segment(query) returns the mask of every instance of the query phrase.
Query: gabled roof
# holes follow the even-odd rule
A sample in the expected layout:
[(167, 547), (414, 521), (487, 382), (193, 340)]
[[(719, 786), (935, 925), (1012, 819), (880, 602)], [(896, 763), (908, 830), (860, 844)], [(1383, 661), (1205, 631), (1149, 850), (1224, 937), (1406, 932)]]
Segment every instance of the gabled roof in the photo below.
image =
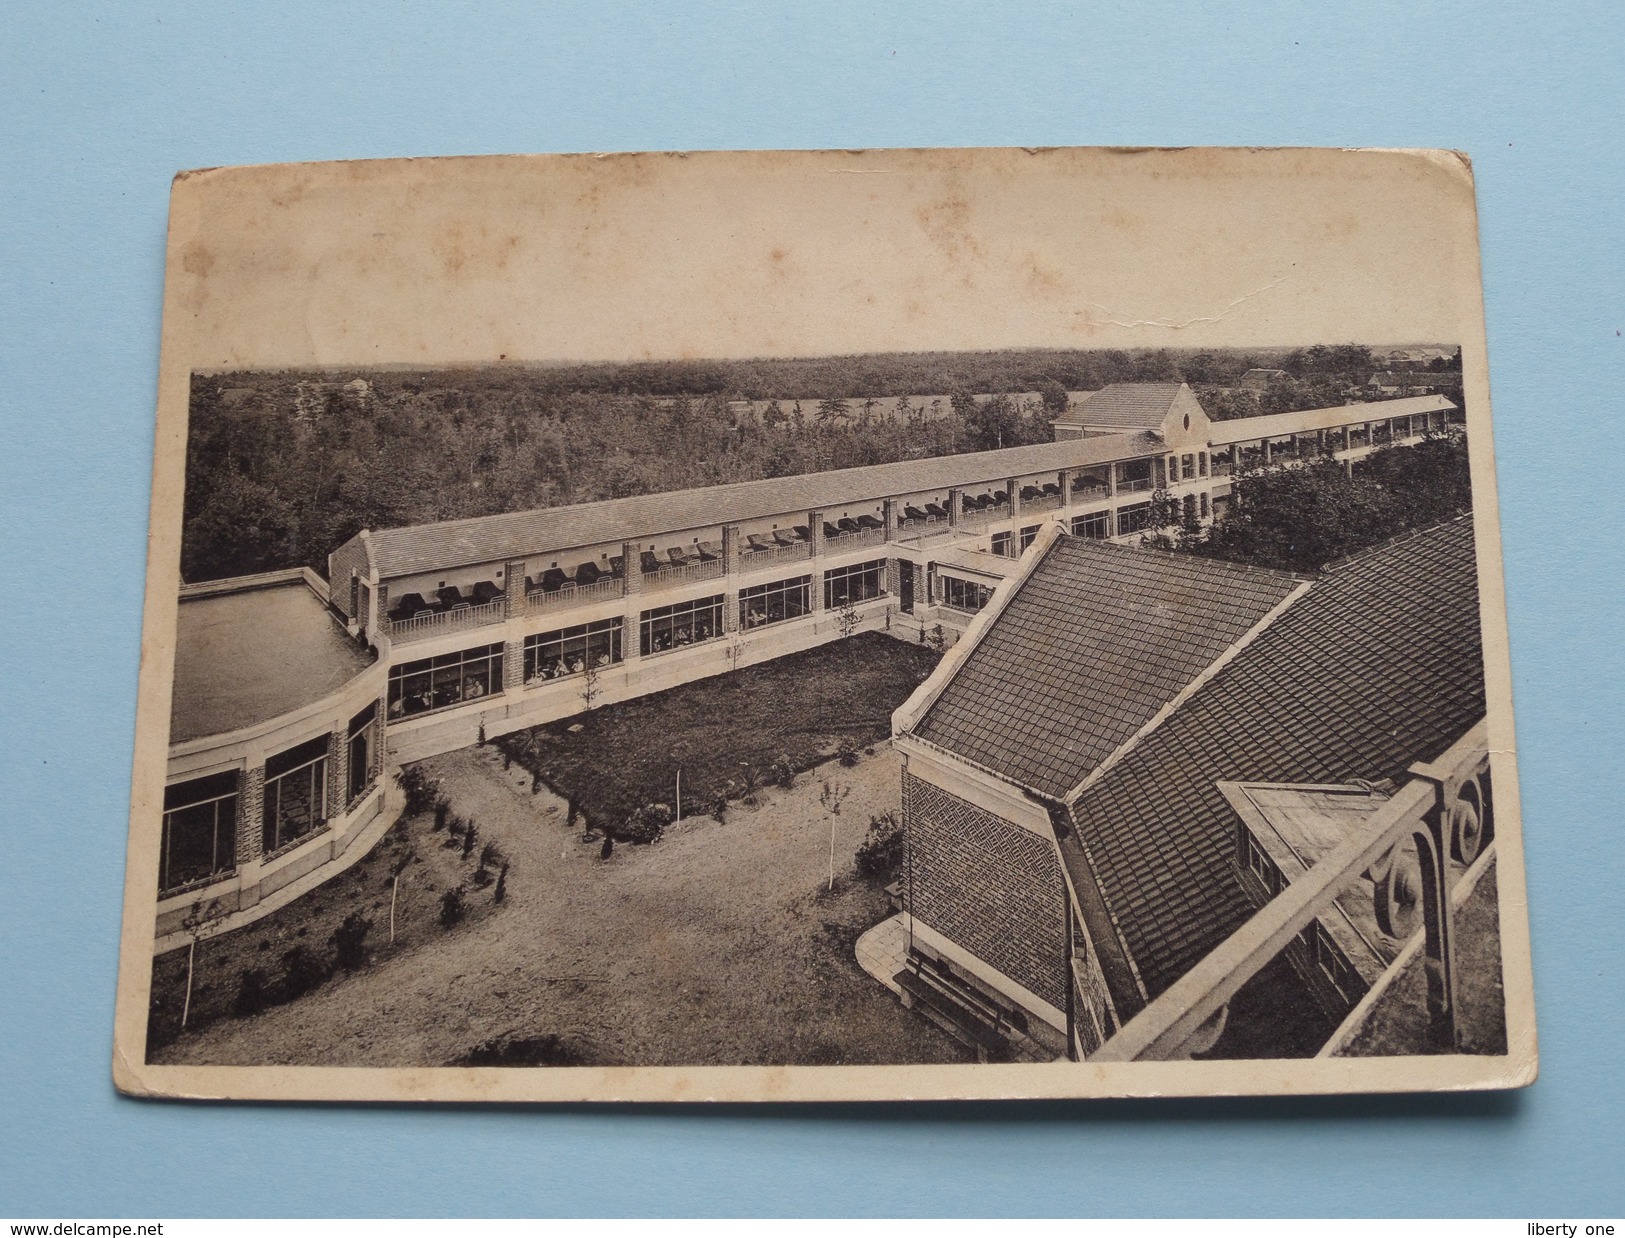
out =
[(915, 735), (1017, 784), (1060, 800), (1303, 582), (1291, 576), (1197, 557), (1117, 546), (1079, 537), (1059, 536), (1032, 568), (913, 729)]
[(1236, 817), (1217, 784), (1220, 780), (1304, 783), (1399, 780), (1412, 763), (1434, 759), (1485, 714), (1485, 697), (1473, 531), (1469, 515), (1370, 551), (1333, 569), (1072, 804), (1073, 831), (1060, 844), (1069, 871), (1082, 866), (1098, 886), (1118, 933), (1152, 998), (1243, 923), (1253, 910), (1232, 870)]
[(1061, 421), (1066, 424), (1118, 429), (1159, 430), (1184, 384), (1179, 382), (1158, 382), (1154, 383), (1120, 383), (1107, 386), (1074, 403)]
[(833, 509), (896, 495), (945, 490), (954, 486), (998, 485), (1008, 478), (1123, 459), (1155, 452), (1160, 445), (1143, 434), (1111, 435), (829, 471), (375, 531), (370, 532), (373, 567), (382, 579), (507, 559), (814, 509)]

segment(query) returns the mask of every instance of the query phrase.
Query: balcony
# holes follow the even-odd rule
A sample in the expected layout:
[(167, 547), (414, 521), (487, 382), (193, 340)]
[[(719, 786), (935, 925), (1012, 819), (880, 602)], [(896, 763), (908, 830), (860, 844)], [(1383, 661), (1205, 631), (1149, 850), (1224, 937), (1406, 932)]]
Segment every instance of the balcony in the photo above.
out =
[(833, 536), (826, 536), (824, 549), (826, 554), (835, 554), (865, 546), (883, 544), (885, 539), (885, 532), (883, 528), (872, 528), (855, 531), (843, 531)]
[(810, 548), (808, 544), (799, 542), (791, 545), (769, 545), (745, 550), (740, 557), (739, 570), (743, 573), (752, 572), (762, 568), (786, 562), (804, 562), (810, 558)]
[(1154, 490), (1154, 484), (1150, 477), (1130, 479), (1119, 479), (1116, 488), (1118, 494), (1148, 492)]
[(720, 578), (724, 575), (723, 559), (717, 558), (679, 565), (674, 564), (642, 572), (642, 588), (645, 593), (672, 588), (695, 581)]
[(472, 629), (505, 621), (507, 615), (506, 606), (502, 598), (479, 605), (460, 605), (444, 611), (421, 613), (411, 618), (387, 620), (386, 629), (391, 642), (399, 644)]
[(567, 584), (555, 589), (530, 591), (525, 594), (526, 610), (531, 613), (549, 613), (569, 609), (620, 596), (622, 583), (614, 577), (607, 576), (589, 585)]
[(1035, 498), (1022, 500), (1022, 511), (1023, 515), (1040, 513), (1058, 509), (1064, 504), (1061, 496), (1045, 494)]
[[(897, 528), (900, 533), (909, 533), (918, 532), (933, 528), (946, 527), (949, 522), (946, 516), (921, 515), (916, 517), (906, 517), (898, 521)], [(967, 517), (972, 514), (967, 512)]]

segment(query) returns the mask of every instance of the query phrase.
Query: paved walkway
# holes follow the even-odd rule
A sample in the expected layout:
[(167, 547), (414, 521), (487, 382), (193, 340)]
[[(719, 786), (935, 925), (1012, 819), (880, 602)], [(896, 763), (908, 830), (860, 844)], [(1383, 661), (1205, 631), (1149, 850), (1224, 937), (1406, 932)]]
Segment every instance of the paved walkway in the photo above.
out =
[(901, 998), (902, 991), (893, 978), (905, 967), (908, 950), (908, 931), (900, 912), (879, 923), (860, 936), (855, 946), (855, 957), (863, 970)]

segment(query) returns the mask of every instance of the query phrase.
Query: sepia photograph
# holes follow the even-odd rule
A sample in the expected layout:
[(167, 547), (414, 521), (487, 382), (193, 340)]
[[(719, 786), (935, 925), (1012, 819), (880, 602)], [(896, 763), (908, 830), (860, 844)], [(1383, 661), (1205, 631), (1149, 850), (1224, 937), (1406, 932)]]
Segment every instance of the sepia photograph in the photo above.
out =
[(1473, 181), (1465, 159), (1443, 151), (967, 149), (491, 157), (225, 168), (177, 176), (171, 206), (146, 607), (114, 1061), (119, 1088), (151, 1096), (413, 1100), (794, 1100), (1316, 1093), (1522, 1087), (1536, 1076), (1535, 1035)]

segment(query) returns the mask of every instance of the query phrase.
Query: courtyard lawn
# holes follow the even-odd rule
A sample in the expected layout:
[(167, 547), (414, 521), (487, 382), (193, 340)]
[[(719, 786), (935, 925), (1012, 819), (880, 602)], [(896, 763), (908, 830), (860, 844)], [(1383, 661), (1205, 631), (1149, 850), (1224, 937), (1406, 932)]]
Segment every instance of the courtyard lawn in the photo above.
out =
[[(165, 1063), (355, 1066), (575, 1063), (603, 1065), (941, 1063), (967, 1060), (967, 1051), (862, 972), (852, 952), (857, 936), (890, 913), (881, 880), (857, 877), (852, 859), (873, 815), (897, 811), (899, 759), (885, 742), (851, 768), (832, 766), (789, 789), (764, 789), (754, 805), (735, 805), (724, 824), (707, 817), (686, 818), (653, 846), (617, 846), (608, 861), (567, 822), (564, 802), (506, 763), (494, 745), (464, 749), (422, 762), (457, 815), (472, 819), (512, 863), (504, 903), (448, 932), (433, 928), (402, 949), (253, 1017), (220, 1019), (151, 1055)], [(836, 858), (834, 891), (827, 890), (832, 823)], [(329, 885), (314, 893), (328, 903), (350, 895)], [(839, 814), (829, 814), (826, 784), (842, 798)]]
[(786, 759), (791, 769), (802, 772), (837, 754), (843, 743), (858, 751), (888, 737), (891, 714), (927, 676), (939, 658), (933, 650), (879, 633), (865, 633), (843, 640), (508, 736), (497, 742), (559, 795), (573, 798), (594, 828), (615, 827), (647, 804), (664, 804), (675, 811), (677, 776), (681, 772), (684, 815), (708, 812), (719, 797), (740, 798), (755, 785), (773, 781), (773, 765)]

